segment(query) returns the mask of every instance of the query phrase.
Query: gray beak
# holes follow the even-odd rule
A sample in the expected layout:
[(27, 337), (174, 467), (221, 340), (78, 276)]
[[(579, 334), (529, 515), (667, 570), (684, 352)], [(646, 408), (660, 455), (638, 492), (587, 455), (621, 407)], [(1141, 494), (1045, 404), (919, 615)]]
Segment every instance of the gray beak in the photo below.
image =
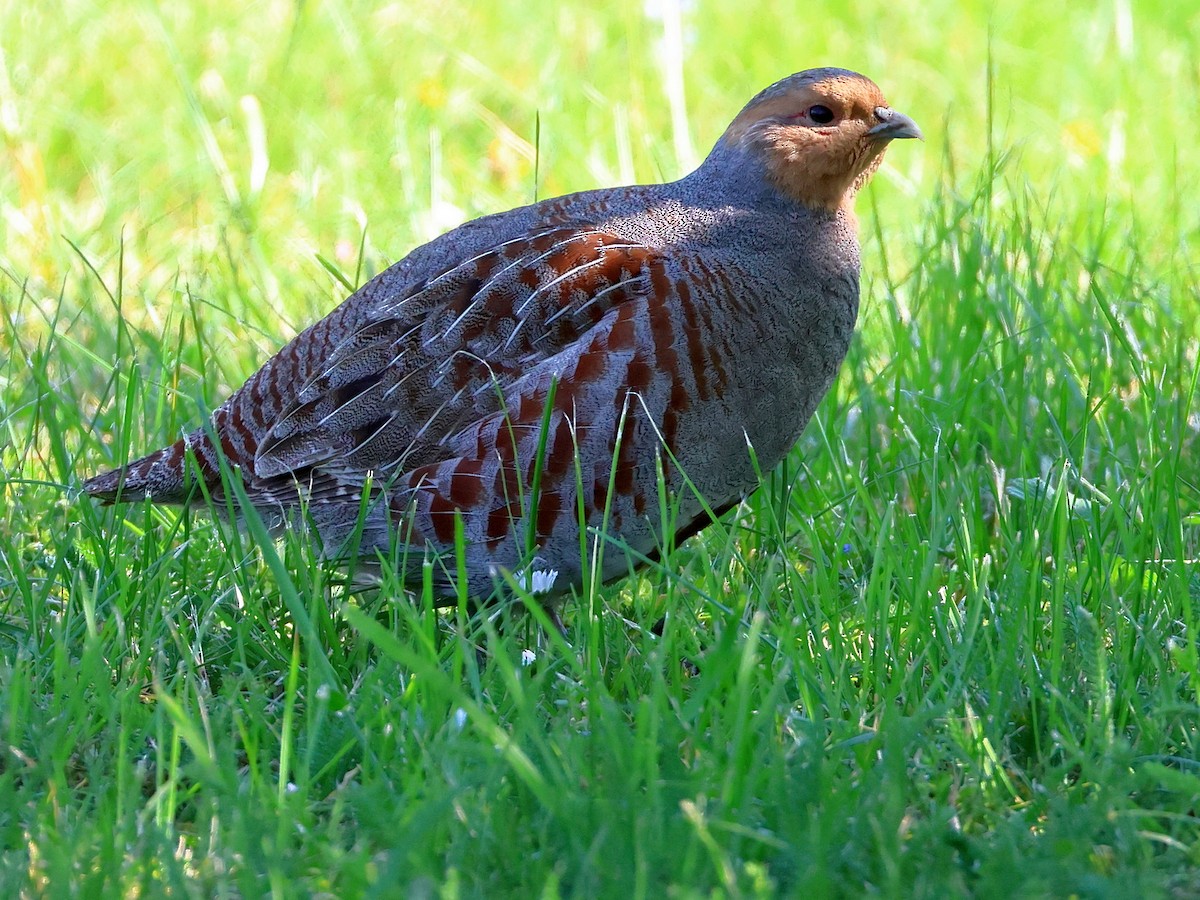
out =
[(909, 138), (924, 139), (923, 134), (920, 129), (912, 119), (901, 113), (886, 107), (879, 107), (874, 110), (881, 123), (868, 130), (869, 135), (888, 141), (896, 139)]

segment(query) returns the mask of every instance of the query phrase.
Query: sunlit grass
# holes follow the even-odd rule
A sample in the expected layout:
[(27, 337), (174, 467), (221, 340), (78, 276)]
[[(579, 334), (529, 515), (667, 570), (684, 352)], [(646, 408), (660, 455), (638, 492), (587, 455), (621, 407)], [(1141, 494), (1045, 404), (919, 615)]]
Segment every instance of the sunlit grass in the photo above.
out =
[[(1200, 151), (1199, 22), (1185, 4), (1116, 2), (1069, 12), (1032, 4), (811, 6), (688, 3), (670, 40), (674, 8), (535, 3), (8, 4), (0, 10), (0, 881), (5, 893), (189, 894), (604, 895), (979, 895), (1190, 896), (1198, 890), (1198, 513), (1196, 381)], [(387, 577), (382, 591), (350, 601), (303, 541), (261, 542), (193, 515), (136, 504), (103, 510), (77, 497), (79, 477), (165, 443), (200, 420), (290, 336), (408, 249), (467, 218), (582, 187), (675, 177), (710, 145), (747, 97), (777, 77), (816, 63), (867, 72), (930, 139), (896, 148), (859, 208), (864, 248), (863, 326), (839, 381), (793, 455), (742, 507), (638, 575), (567, 603), (571, 647), (543, 636), (530, 616), (469, 626), (461, 609), (439, 615)]]

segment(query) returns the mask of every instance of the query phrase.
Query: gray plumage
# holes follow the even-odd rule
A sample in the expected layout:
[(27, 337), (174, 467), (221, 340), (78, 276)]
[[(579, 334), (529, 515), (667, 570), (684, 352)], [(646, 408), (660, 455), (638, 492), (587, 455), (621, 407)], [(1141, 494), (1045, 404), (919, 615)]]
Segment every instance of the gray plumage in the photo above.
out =
[[(478, 219), (417, 248), (283, 348), (214, 414), (212, 422), (163, 450), (84, 483), (87, 493), (108, 502), (145, 496), (167, 504), (193, 501), (192, 476), (220, 496), (219, 453), (238, 469), (252, 504), (281, 524), (303, 503), (328, 552), (337, 553), (358, 522), (365, 480), (373, 486), (359, 553), (368, 555), (398, 540), (411, 548), (414, 561), (451, 552), (456, 516), (463, 522), (470, 592), (490, 594), (498, 567), (516, 571), (532, 564), (558, 572), (554, 592), (581, 581), (579, 523), (605, 527), (642, 554), (652, 553), (659, 539), (658, 469), (680, 504), (676, 527), (681, 538), (710, 521), (689, 483), (718, 511), (757, 485), (747, 440), (765, 471), (788, 452), (835, 377), (849, 345), (858, 309), (859, 258), (852, 203), (891, 139), (920, 136), (912, 121), (891, 110), (872, 81), (843, 69), (820, 69), (794, 75), (761, 92), (735, 119), (699, 169), (674, 183), (582, 192)], [(625, 572), (627, 560), (609, 552), (603, 576)], [(452, 595), (452, 563), (438, 579), (442, 590)]]

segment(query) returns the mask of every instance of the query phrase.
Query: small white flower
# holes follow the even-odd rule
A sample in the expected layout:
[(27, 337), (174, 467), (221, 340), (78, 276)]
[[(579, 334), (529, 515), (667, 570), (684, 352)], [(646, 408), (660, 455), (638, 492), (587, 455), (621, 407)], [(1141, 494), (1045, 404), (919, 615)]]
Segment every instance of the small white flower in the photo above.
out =
[(461, 707), (455, 710), (453, 714), (453, 722), (456, 730), (461, 731), (464, 727), (467, 721), (467, 712)]
[(552, 569), (547, 570), (534, 570), (529, 573), (527, 579), (527, 589), (534, 595), (549, 593), (552, 589), (555, 582), (558, 576), (558, 570)]
[(527, 648), (522, 650), (521, 657), (521, 664), (526, 667), (532, 665), (536, 660), (536, 653), (532, 650)]

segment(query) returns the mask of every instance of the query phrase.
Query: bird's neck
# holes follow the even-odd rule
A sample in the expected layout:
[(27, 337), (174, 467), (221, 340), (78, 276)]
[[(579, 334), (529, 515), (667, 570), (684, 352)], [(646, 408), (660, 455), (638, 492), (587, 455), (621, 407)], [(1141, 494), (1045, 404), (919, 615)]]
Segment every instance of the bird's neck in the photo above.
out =
[(848, 193), (842, 202), (811, 204), (803, 202), (792, 192), (787, 191), (773, 175), (763, 156), (754, 145), (743, 141), (731, 141), (723, 136), (698, 168), (678, 183), (715, 200), (719, 199), (735, 205), (769, 208), (782, 214), (802, 213), (807, 217), (813, 216), (835, 218), (844, 217), (853, 227), (856, 222), (853, 211), (853, 193)]

